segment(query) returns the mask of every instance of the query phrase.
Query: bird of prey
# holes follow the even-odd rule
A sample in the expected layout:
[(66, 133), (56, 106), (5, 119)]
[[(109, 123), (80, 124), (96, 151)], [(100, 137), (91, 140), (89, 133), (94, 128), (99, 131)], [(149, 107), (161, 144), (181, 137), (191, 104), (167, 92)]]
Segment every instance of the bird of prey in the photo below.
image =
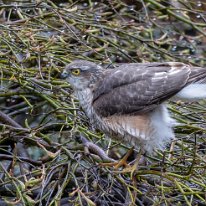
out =
[(105, 133), (119, 141), (128, 143), (133, 146), (142, 148), (143, 150), (151, 153), (155, 148), (159, 149), (163, 149), (165, 145), (175, 136), (172, 128), (174, 121), (170, 116), (166, 106), (165, 101), (171, 98), (176, 98), (194, 100), (206, 98), (206, 69), (204, 68), (191, 66), (180, 62), (148, 63), (129, 63), (118, 65), (112, 69), (105, 69), (99, 65), (89, 61), (81, 60), (76, 60), (66, 66), (62, 76), (70, 83), (74, 90), (76, 96), (79, 100), (80, 104), (91, 122), (93, 124)]

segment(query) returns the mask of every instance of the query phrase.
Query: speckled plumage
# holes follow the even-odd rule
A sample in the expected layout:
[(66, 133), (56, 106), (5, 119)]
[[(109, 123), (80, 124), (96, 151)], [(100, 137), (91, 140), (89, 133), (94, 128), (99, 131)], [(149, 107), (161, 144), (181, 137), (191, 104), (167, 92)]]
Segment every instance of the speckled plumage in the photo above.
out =
[[(206, 69), (198, 67), (194, 67), (181, 63), (176, 62), (162, 63), (140, 63), (124, 64), (120, 65), (113, 69), (104, 69), (100, 66), (92, 62), (77, 60), (66, 66), (64, 72), (64, 76), (74, 89), (76, 95), (79, 100), (82, 107), (93, 124), (112, 137), (136, 147), (141, 147), (148, 152), (152, 152), (154, 148), (163, 148), (165, 144), (174, 137), (172, 126), (173, 121), (170, 117), (164, 102), (171, 97), (189, 98), (190, 99), (206, 98), (206, 87), (205, 83), (206, 73)], [(72, 69), (80, 69), (80, 75), (72, 75)], [(202, 93), (198, 97), (198, 92), (201, 88)]]

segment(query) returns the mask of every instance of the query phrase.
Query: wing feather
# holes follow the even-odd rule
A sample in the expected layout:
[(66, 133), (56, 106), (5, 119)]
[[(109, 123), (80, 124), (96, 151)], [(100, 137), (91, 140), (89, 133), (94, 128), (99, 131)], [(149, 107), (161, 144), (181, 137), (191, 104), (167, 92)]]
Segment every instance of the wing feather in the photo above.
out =
[(104, 116), (109, 116), (115, 114), (134, 114), (141, 113), (152, 110), (158, 105), (164, 101), (168, 99), (178, 92), (186, 85), (192, 81), (196, 81), (200, 78), (206, 77), (206, 69), (200, 68), (202, 72), (191, 72), (191, 66), (181, 63), (174, 63), (161, 63), (131, 64), (124, 64), (112, 70), (106, 74), (103, 80), (102, 80), (94, 91), (93, 107), (98, 114)]

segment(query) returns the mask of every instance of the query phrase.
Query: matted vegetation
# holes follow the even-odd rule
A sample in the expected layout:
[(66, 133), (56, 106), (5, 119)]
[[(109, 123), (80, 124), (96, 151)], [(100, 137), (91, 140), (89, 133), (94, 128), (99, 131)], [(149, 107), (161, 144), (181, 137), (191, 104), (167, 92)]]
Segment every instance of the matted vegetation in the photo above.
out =
[[(71, 1), (11, 1), (2, 0), (0, 4), (0, 135), (0, 205), (100, 205), (104, 206), (115, 205), (206, 205), (206, 126), (206, 106), (205, 101), (192, 103), (178, 102), (170, 102), (170, 109), (173, 116), (181, 125), (175, 128), (177, 141), (171, 155), (169, 151), (170, 144), (164, 151), (157, 151), (151, 156), (147, 155), (147, 164), (139, 166), (135, 178), (131, 179), (129, 174), (121, 174), (121, 167), (118, 171), (111, 167), (100, 166), (100, 162), (107, 161), (105, 154), (114, 159), (120, 159), (130, 147), (108, 139), (99, 131), (94, 130), (73, 95), (69, 84), (60, 79), (60, 74), (66, 64), (75, 59), (84, 59), (105, 65), (115, 63), (165, 61), (179, 61), (195, 65), (206, 66), (206, 1), (185, 0), (171, 1), (157, 0)], [(105, 151), (102, 156), (95, 154), (95, 144)], [(135, 155), (129, 159), (134, 159)]]

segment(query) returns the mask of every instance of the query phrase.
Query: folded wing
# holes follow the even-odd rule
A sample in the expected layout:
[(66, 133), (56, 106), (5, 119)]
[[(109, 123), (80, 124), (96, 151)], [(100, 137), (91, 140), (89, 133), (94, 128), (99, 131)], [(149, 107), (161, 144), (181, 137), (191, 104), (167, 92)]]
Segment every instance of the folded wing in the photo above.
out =
[(196, 67), (193, 72), (192, 70), (193, 68), (188, 65), (181, 63), (164, 63), (128, 64), (122, 65), (117, 68), (107, 72), (103, 80), (102, 80), (94, 91), (93, 107), (98, 114), (105, 117), (115, 114), (132, 114), (143, 113), (151, 110), (164, 101), (168, 99), (177, 93), (189, 83), (198, 81), (206, 77), (206, 69)]

